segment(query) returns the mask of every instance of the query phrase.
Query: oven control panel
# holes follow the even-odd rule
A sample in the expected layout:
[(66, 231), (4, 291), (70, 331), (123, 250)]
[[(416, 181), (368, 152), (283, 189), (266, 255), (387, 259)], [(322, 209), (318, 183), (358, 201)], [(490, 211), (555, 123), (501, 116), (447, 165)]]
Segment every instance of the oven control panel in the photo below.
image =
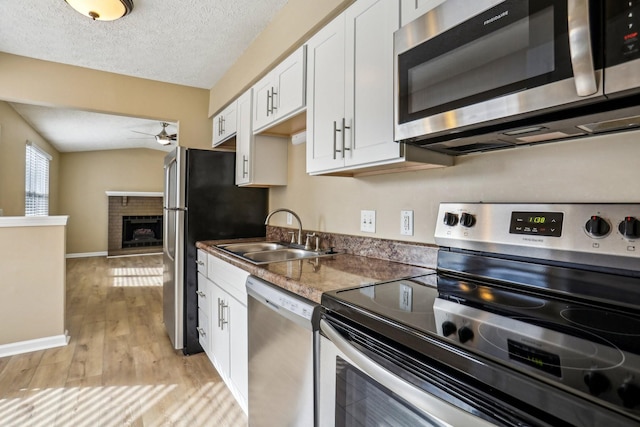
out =
[(498, 203), (441, 203), (439, 210), (435, 232), (435, 241), (440, 246), (505, 254), (634, 270), (640, 270), (640, 204), (520, 204)]
[(640, 415), (640, 355), (624, 353), (614, 346), (561, 333), (522, 321), (502, 316), (440, 298), (434, 301), (434, 313), (438, 335), (443, 337), (477, 353), (497, 359), (513, 368), (541, 378), (546, 381), (561, 384), (584, 394)]

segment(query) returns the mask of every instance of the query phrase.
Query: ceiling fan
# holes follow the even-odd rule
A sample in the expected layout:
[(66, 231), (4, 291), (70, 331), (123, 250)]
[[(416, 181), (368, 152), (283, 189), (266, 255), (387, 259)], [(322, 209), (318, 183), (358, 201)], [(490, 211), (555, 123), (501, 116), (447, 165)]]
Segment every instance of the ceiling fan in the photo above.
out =
[(135, 131), (131, 131), (133, 132), (146, 135), (151, 136), (155, 138), (156, 142), (162, 145), (168, 145), (172, 142), (177, 141), (177, 133), (169, 134), (166, 130), (170, 123), (162, 122), (162, 130), (157, 134), (151, 134), (143, 132)]

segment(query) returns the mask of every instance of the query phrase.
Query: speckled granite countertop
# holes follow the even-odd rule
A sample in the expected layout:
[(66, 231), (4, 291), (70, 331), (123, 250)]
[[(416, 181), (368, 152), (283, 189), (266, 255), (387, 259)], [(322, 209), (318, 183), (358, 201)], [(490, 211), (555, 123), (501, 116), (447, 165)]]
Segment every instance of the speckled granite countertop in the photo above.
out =
[(312, 301), (319, 303), (323, 292), (378, 282), (410, 277), (434, 272), (430, 269), (389, 261), (347, 254), (341, 254), (316, 258), (281, 262), (259, 265), (253, 264), (216, 247), (219, 244), (265, 240), (263, 239), (248, 239), (224, 240), (199, 242), (195, 245), (212, 255), (221, 259), (271, 283)]

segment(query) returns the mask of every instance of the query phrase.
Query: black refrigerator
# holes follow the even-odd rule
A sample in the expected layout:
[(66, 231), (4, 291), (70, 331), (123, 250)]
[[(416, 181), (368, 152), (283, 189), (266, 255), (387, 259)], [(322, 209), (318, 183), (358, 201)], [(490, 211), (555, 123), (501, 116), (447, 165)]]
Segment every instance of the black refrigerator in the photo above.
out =
[(197, 328), (198, 324), (197, 293), (197, 254), (195, 245), (196, 241), (264, 236), (266, 231), (264, 223), (268, 206), (268, 190), (260, 188), (244, 188), (235, 186), (235, 153), (192, 149), (177, 147), (165, 157), (164, 169), (165, 175), (163, 207), (164, 246), (163, 251), (163, 320), (168, 334), (175, 349), (182, 349), (184, 354), (194, 354), (203, 351), (199, 343)]

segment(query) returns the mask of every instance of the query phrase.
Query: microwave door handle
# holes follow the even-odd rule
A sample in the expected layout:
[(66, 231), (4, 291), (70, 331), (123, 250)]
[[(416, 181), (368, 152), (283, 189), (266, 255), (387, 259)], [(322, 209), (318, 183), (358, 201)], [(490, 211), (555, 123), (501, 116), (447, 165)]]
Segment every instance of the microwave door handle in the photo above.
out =
[(346, 340), (325, 320), (320, 319), (320, 329), (336, 347), (346, 355), (356, 367), (412, 405), (430, 416), (431, 420), (437, 427), (444, 427), (470, 425), (481, 427), (489, 427), (495, 425), (455, 407), (420, 389), (379, 365), (354, 347)]
[(589, 11), (589, 0), (568, 0), (568, 22), (569, 44), (571, 60), (573, 70), (576, 89), (578, 96), (585, 97), (596, 93), (598, 89), (597, 85), (590, 34)]

